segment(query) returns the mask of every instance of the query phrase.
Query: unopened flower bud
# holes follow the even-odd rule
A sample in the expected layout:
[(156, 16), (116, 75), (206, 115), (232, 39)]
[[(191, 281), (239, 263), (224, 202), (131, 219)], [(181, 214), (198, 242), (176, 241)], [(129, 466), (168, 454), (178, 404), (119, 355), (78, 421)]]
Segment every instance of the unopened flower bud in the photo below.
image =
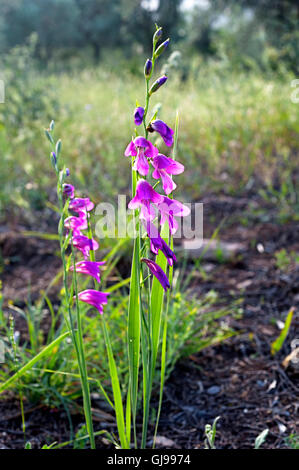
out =
[(158, 58), (165, 49), (167, 48), (170, 41), (169, 37), (168, 39), (161, 44), (158, 48), (155, 53), (155, 58)]
[(75, 198), (74, 197), (74, 186), (73, 186), (70, 184), (64, 184), (63, 187), (63, 194), (67, 197), (71, 199)]
[(51, 143), (53, 144), (54, 142), (53, 138), (50, 132), (51, 132), (50, 127), (49, 129), (45, 129), (44, 131), (46, 136)]
[(144, 111), (145, 111), (143, 107), (137, 107), (134, 112), (134, 121), (136, 126), (137, 126), (141, 125), (143, 121)]
[(155, 92), (166, 82), (168, 77), (165, 75), (156, 80), (153, 84), (150, 89), (149, 94), (150, 95)]
[(56, 144), (56, 153), (58, 157), (61, 151), (61, 145), (62, 147), (61, 139), (59, 139)]
[(159, 40), (162, 35), (162, 27), (159, 27), (156, 31), (153, 36), (153, 42), (155, 43)]
[(51, 152), (50, 157), (53, 168), (56, 169), (57, 162), (57, 158), (55, 152)]
[(150, 78), (152, 70), (152, 61), (149, 59), (148, 58), (145, 64), (144, 71), (145, 78)]

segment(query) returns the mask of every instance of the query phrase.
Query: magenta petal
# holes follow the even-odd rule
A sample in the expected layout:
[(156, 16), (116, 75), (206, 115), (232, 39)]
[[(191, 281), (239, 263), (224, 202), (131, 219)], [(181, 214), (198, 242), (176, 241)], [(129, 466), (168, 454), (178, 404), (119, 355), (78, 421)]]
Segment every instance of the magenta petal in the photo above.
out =
[(149, 144), (147, 149), (145, 149), (145, 155), (149, 158), (154, 158), (157, 154), (158, 156), (158, 150), (149, 140), (148, 143)]
[(182, 217), (190, 214), (190, 209), (186, 206), (180, 202), (174, 199), (171, 199), (163, 195), (163, 202), (158, 204), (158, 209), (161, 214), (161, 220), (160, 222), (162, 226), (168, 220), (169, 227), (172, 235), (175, 233), (178, 227), (178, 223), (174, 218), (174, 216)]
[(107, 304), (107, 297), (110, 293), (105, 293), (90, 289), (78, 293), (78, 298), (79, 300), (87, 303), (95, 307), (99, 312), (101, 315), (103, 312), (103, 305)]
[(145, 262), (154, 276), (156, 277), (166, 292), (169, 287), (170, 289), (170, 284), (168, 279), (166, 275), (160, 266), (152, 260), (144, 258), (141, 258), (141, 261)]
[(144, 150), (144, 154), (149, 158), (153, 158), (155, 156), (159, 153), (158, 149), (149, 141), (144, 138), (144, 137), (139, 136), (135, 138), (134, 143), (136, 147)]
[[(100, 283), (100, 266), (104, 265), (105, 263), (106, 262), (85, 261), (81, 261), (76, 263), (75, 267), (77, 272), (84, 274), (90, 275)], [(74, 268), (72, 265), (70, 268), (71, 272), (72, 270), (73, 272)]]
[(189, 207), (174, 199), (171, 199), (165, 196), (163, 196), (163, 202), (159, 204), (159, 209), (161, 212), (170, 213), (177, 216), (186, 216), (190, 214), (190, 210)]
[(184, 172), (184, 165), (174, 160), (170, 159), (171, 160), (171, 164), (167, 167), (167, 173), (174, 175), (176, 175), (180, 174)]
[(68, 229), (69, 230), (73, 230), (73, 232), (82, 230), (86, 230), (88, 227), (87, 221), (86, 218), (80, 217), (70, 216), (64, 220), (64, 227)]
[(133, 210), (139, 208), (139, 207), (141, 203), (141, 201), (137, 194), (136, 195), (130, 202), (129, 201), (128, 208)]
[(82, 211), (83, 210), (90, 211), (94, 208), (94, 204), (91, 202), (89, 198), (76, 198), (72, 199), (69, 205), (69, 209), (75, 211), (79, 210), (78, 209)]
[(129, 156), (136, 156), (137, 154), (137, 150), (133, 141), (131, 141), (128, 145), (125, 151), (124, 155), (128, 157)]
[(155, 218), (155, 211), (151, 204), (152, 203), (155, 205), (163, 202), (163, 196), (156, 192), (148, 182), (142, 179), (138, 181), (136, 189), (136, 194), (134, 198), (130, 201), (128, 207), (131, 209), (136, 209), (140, 207), (141, 209), (140, 217), (146, 220), (151, 220)]
[(172, 174), (174, 175), (182, 173), (184, 170), (184, 166), (180, 163), (162, 154), (158, 154), (153, 160), (152, 163), (155, 169), (160, 169), (158, 170), (164, 169), (168, 174)]
[(143, 152), (140, 152), (137, 156), (134, 163), (133, 168), (133, 169), (138, 171), (142, 176), (146, 176), (148, 173), (149, 169), (149, 165), (148, 161)]
[(94, 250), (93, 251), (97, 250), (99, 246), (97, 242), (93, 239), (89, 239), (89, 238), (83, 235), (78, 235), (80, 236), (74, 236), (73, 239), (73, 244), (77, 249), (81, 251), (84, 256), (85, 260), (88, 258), (90, 250)]
[(139, 136), (134, 139), (134, 143), (135, 147), (143, 148), (147, 148), (149, 145), (149, 141), (143, 137), (141, 136)]
[(163, 189), (166, 195), (168, 195), (172, 192), (174, 191), (174, 190), (177, 186), (172, 179), (166, 172), (166, 170), (161, 170), (160, 173), (161, 176)]
[(144, 180), (139, 180), (136, 191), (141, 200), (148, 200), (156, 204), (163, 202), (163, 196), (156, 192), (148, 182)]
[(152, 165), (153, 163), (154, 168), (159, 169), (166, 169), (170, 164), (169, 157), (166, 156), (162, 154), (158, 154), (157, 156), (153, 158)]
[(149, 221), (154, 220), (156, 216), (156, 213), (154, 208), (150, 203), (150, 201), (143, 201), (145, 202), (141, 205), (140, 218), (141, 219), (145, 219), (143, 220)]
[[(163, 196), (162, 196), (154, 190), (150, 184), (146, 180), (140, 179), (137, 184), (136, 191), (136, 196), (131, 200), (136, 202), (139, 201), (139, 205), (140, 204), (144, 201), (149, 201), (155, 204), (162, 203), (163, 201)], [(130, 202), (129, 207), (132, 208), (134, 207), (130, 207)]]

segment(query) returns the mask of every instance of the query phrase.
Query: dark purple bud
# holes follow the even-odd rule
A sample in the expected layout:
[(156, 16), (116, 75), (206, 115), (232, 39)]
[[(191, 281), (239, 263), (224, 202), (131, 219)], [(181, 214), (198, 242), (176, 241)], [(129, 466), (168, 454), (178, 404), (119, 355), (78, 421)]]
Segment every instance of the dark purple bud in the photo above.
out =
[(169, 38), (161, 44), (158, 48), (155, 53), (155, 58), (158, 58), (164, 50), (168, 47), (170, 40)]
[(168, 279), (165, 273), (159, 265), (153, 261), (149, 259), (143, 258), (141, 258), (141, 261), (146, 263), (148, 267), (152, 273), (157, 279), (165, 291), (170, 288), (170, 284)]
[(159, 27), (156, 31), (153, 36), (153, 42), (155, 43), (159, 40), (162, 35), (162, 27)]
[(71, 174), (70, 173), (69, 167), (68, 169), (67, 167), (65, 172), (67, 177)]
[(144, 71), (145, 78), (150, 78), (152, 70), (152, 61), (149, 59), (148, 58), (145, 64)]
[(70, 184), (64, 184), (63, 187), (63, 194), (67, 197), (71, 199), (75, 198), (74, 197), (74, 186), (73, 186)]
[(156, 80), (151, 87), (151, 88), (149, 92), (149, 96), (150, 95), (155, 92), (167, 81), (168, 77), (165, 75)]
[(169, 127), (166, 123), (161, 120), (155, 120), (151, 122), (148, 130), (151, 132), (155, 131), (159, 133), (167, 146), (171, 146), (173, 145), (174, 137), (174, 130)]
[(138, 126), (142, 124), (143, 120), (144, 112), (144, 108), (142, 107), (137, 107), (134, 112), (134, 122), (136, 126)]

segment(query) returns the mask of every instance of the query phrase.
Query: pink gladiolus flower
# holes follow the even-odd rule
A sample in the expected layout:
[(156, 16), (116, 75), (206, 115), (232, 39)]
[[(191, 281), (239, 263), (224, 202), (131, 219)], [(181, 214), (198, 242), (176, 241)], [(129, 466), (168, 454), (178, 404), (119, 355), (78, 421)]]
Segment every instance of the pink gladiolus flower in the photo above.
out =
[(79, 211), (77, 210), (86, 211), (90, 211), (94, 208), (94, 204), (91, 202), (89, 198), (73, 198), (69, 205), (69, 209), (74, 211), (77, 212)]
[(178, 162), (162, 154), (159, 154), (152, 159), (152, 163), (155, 169), (152, 174), (153, 178), (158, 179), (162, 178), (163, 189), (166, 195), (170, 194), (176, 187), (176, 185), (172, 179), (169, 175), (176, 175), (182, 173), (184, 170), (184, 166)]
[(105, 293), (90, 289), (78, 293), (78, 299), (91, 305), (96, 308), (99, 312), (101, 314), (103, 314), (103, 305), (107, 304), (107, 297), (110, 293)]
[(133, 169), (139, 172), (141, 175), (146, 176), (149, 170), (149, 164), (147, 158), (152, 158), (158, 154), (158, 148), (154, 147), (152, 143), (144, 138), (139, 136), (129, 143), (125, 151), (125, 156), (136, 156), (135, 163), (134, 161)]
[(97, 250), (99, 246), (97, 242), (93, 239), (89, 239), (89, 238), (83, 235), (78, 235), (74, 237), (73, 238), (73, 244), (77, 249), (81, 251), (86, 261), (89, 256), (90, 249), (91, 250)]
[(138, 181), (136, 189), (136, 194), (134, 198), (130, 201), (128, 206), (130, 209), (134, 209), (141, 208), (141, 218), (148, 220), (152, 220), (155, 216), (155, 212), (151, 206), (151, 203), (157, 204), (163, 202), (163, 196), (157, 193), (147, 181), (142, 179)]
[(144, 258), (141, 258), (141, 261), (145, 262), (154, 276), (156, 277), (166, 292), (169, 287), (170, 289), (170, 284), (168, 279), (166, 275), (160, 266), (152, 260)]
[(86, 230), (88, 227), (87, 221), (86, 217), (79, 217), (71, 216), (67, 218), (66, 218), (64, 222), (64, 227), (68, 229), (68, 230), (72, 230), (74, 236), (82, 235), (80, 230)]
[[(96, 279), (99, 284), (100, 282), (100, 266), (105, 265), (105, 260), (104, 262), (86, 261), (80, 261), (76, 263), (75, 268), (76, 272), (89, 275)], [(71, 271), (75, 270), (73, 264), (70, 268)]]
[(162, 226), (167, 220), (172, 236), (177, 230), (178, 228), (178, 222), (174, 218), (174, 216), (182, 217), (190, 214), (190, 209), (186, 206), (180, 202), (174, 199), (171, 199), (165, 196), (162, 196), (163, 200), (162, 202), (157, 204), (158, 209), (161, 214), (161, 220), (160, 222)]

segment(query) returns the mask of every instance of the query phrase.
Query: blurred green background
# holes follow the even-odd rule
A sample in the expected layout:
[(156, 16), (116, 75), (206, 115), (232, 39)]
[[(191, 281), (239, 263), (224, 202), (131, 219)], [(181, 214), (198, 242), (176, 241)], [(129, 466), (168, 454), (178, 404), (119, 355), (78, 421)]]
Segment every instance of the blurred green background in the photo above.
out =
[(291, 98), (295, 91), (291, 84), (298, 74), (298, 29), (299, 7), (297, 1), (209, 0), (0, 0), (0, 21), (1, 78), (5, 83), (5, 103), (0, 104), (0, 204), (2, 219), (10, 215), (42, 210), (53, 192), (54, 180), (48, 159), (49, 148), (42, 132), (51, 119), (55, 120), (56, 137), (62, 137), (65, 163), (70, 167), (72, 180), (83, 193), (87, 190), (94, 201), (115, 200), (117, 193), (129, 191), (130, 173), (123, 152), (133, 132), (133, 110), (137, 99), (142, 106), (144, 98), (143, 65), (151, 50), (151, 40), (155, 22), (163, 27), (163, 38), (172, 37), (169, 48), (158, 61), (159, 73), (169, 73), (167, 85), (153, 96), (152, 104), (160, 107), (159, 116), (173, 128), (177, 109), (180, 114), (180, 123), (178, 159), (185, 164), (186, 171), (180, 178), (179, 197), (197, 200), (207, 191), (222, 191), (235, 194), (252, 187), (268, 191), (282, 191), (285, 199), (292, 201), (294, 197), (298, 151), (298, 104)]

